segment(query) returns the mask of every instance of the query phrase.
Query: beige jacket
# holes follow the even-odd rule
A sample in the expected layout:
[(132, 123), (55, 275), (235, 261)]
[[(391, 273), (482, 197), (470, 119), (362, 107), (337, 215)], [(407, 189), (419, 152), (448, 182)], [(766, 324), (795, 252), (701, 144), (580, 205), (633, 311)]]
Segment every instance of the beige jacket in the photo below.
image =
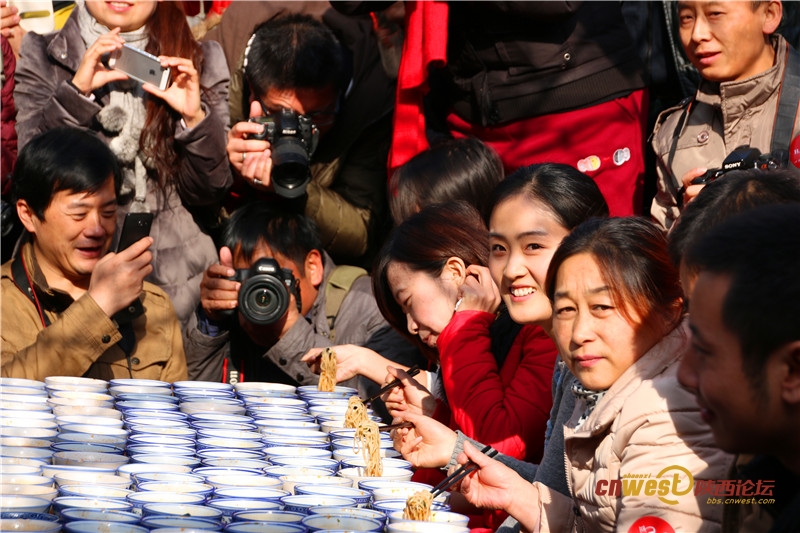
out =
[(88, 293), (73, 301), (66, 293), (49, 288), (35, 261), (30, 244), (26, 244), (22, 251), (41, 304), (51, 324), (44, 328), (33, 302), (14, 284), (10, 261), (2, 265), (0, 327), (2, 338), (2, 376), (17, 377), (39, 380), (49, 376), (84, 376), (102, 379), (129, 378), (152, 379), (173, 382), (187, 379), (187, 370), (180, 328), (173, 306), (164, 291), (145, 281), (141, 300), (146, 313), (133, 321), (136, 343), (130, 358), (130, 368), (125, 354), (118, 344), (122, 336), (116, 324), (100, 308)]
[[(699, 532), (719, 532), (723, 506), (705, 504), (709, 495), (695, 496), (691, 479), (682, 469), (688, 470), (694, 479), (725, 479), (734, 458), (715, 447), (710, 427), (701, 419), (695, 398), (678, 383), (676, 375), (679, 361), (689, 344), (688, 326), (684, 323), (673, 331), (620, 376), (579, 429), (573, 429), (586, 406), (579, 400), (572, 418), (564, 427), (566, 471), (572, 499), (537, 482), (541, 515), (540, 531), (628, 532), (634, 522), (645, 516), (659, 517), (669, 523), (676, 531)], [(632, 475), (640, 477), (623, 479), (629, 484), (641, 484), (639, 495), (609, 495), (609, 483)], [(653, 495), (646, 495), (647, 482), (656, 487)], [(663, 502), (658, 493), (662, 488), (665, 492), (663, 498), (675, 503)]]
[[(737, 147), (744, 145), (759, 149), (764, 154), (771, 152), (772, 135), (789, 46), (782, 36), (776, 35), (773, 39), (776, 50), (776, 64), (767, 71), (742, 81), (719, 83), (702, 81), (693, 101), (686, 100), (678, 106), (662, 111), (653, 133), (652, 145), (656, 155), (658, 176), (657, 191), (651, 207), (651, 215), (668, 230), (680, 214), (677, 198), (682, 176), (694, 168), (718, 169), (725, 158)], [(795, 117), (794, 135), (800, 132), (800, 112)]]

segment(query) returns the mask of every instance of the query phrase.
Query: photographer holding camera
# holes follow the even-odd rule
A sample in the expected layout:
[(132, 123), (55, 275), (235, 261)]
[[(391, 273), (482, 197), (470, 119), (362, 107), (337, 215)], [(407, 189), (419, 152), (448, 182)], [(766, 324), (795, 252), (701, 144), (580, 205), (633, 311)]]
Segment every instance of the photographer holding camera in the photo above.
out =
[[(232, 191), (228, 207), (233, 208), (253, 197), (306, 215), (317, 223), (324, 248), (338, 260), (366, 265), (377, 247), (387, 211), (386, 186), (386, 163), (390, 135), (394, 88), (380, 65), (380, 58), (369, 23), (358, 22), (332, 11), (324, 16), (325, 24), (308, 15), (292, 14), (272, 19), (257, 27), (244, 50), (243, 83), (250, 95), (248, 105), (249, 120), (235, 123), (228, 135), (228, 157), (239, 178)], [(338, 29), (346, 46), (341, 45), (330, 26)], [(236, 15), (236, 6), (232, 5), (225, 17)]]
[(185, 342), (186, 351), (202, 363), (200, 375), (190, 375), (190, 379), (237, 381), (269, 381), (301, 385), (316, 384), (319, 378), (300, 358), (311, 349), (339, 344), (355, 344), (368, 347), (395, 362), (409, 366), (422, 360), (419, 352), (400, 336), (385, 322), (374, 299), (369, 276), (360, 268), (336, 265), (323, 249), (314, 223), (303, 215), (276, 211), (262, 202), (252, 202), (236, 210), (228, 221), (222, 235), (223, 246), (220, 251), (220, 263), (207, 268), (201, 286), (201, 306), (198, 310), (198, 328), (190, 332)]
[[(707, 181), (723, 175), (726, 171), (741, 168), (770, 168), (787, 164), (790, 143), (800, 134), (800, 114), (797, 109), (800, 98), (800, 56), (782, 36), (775, 33), (782, 19), (783, 7), (780, 0), (769, 0), (760, 2), (678, 2), (679, 35), (685, 52), (702, 77), (696, 95), (665, 111), (659, 116), (652, 138), (652, 145), (657, 158), (658, 190), (651, 207), (652, 216), (668, 230), (680, 214), (681, 206), (696, 196)], [(765, 154), (760, 162), (757, 154)]]

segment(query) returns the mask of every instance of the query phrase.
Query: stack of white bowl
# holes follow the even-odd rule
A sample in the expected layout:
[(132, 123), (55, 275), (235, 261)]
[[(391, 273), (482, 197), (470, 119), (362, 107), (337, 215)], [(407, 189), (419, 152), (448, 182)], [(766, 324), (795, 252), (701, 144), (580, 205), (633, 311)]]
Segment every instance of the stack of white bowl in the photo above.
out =
[(57, 424), (51, 408), (47, 403), (48, 397), (44, 382), (14, 378), (0, 378), (2, 393), (0, 400), (0, 509), (2, 513), (0, 530), (5, 531), (22, 529), (36, 531), (58, 531), (61, 526), (54, 521), (58, 518), (50, 512), (51, 502), (57, 494), (52, 476), (47, 476), (42, 469), (50, 463), (53, 451), (50, 447), (57, 434)]

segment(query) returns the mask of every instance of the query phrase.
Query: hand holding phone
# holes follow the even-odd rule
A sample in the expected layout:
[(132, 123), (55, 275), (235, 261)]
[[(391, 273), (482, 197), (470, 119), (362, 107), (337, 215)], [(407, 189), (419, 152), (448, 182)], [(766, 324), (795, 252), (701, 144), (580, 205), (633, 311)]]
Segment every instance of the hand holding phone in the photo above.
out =
[(161, 90), (165, 90), (168, 87), (171, 75), (171, 67), (162, 67), (161, 62), (158, 57), (138, 49), (124, 43), (122, 47), (110, 54), (107, 60), (107, 67), (126, 73), (130, 77), (142, 83), (149, 83), (157, 87)]
[[(126, 215), (117, 248), (117, 254), (140, 240), (149, 235), (152, 223), (154, 217), (153, 213), (128, 213)], [(140, 299), (136, 298), (126, 307), (115, 314), (113, 318), (120, 324), (128, 323), (145, 312)]]
[(149, 235), (152, 223), (154, 217), (153, 213), (127, 213), (122, 228), (116, 251), (118, 253), (127, 248), (134, 243)]

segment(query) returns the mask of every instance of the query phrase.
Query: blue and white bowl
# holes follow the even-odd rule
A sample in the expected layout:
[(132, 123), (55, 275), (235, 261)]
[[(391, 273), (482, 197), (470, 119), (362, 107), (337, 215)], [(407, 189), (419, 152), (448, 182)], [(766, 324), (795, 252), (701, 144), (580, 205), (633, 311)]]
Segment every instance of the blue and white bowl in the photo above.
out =
[(236, 498), (214, 498), (205, 504), (223, 512), (223, 520), (228, 520), (235, 512), (249, 510), (253, 511), (281, 510), (283, 509), (283, 503), (279, 501), (262, 500), (258, 499)]
[(331, 458), (331, 454), (330, 450), (310, 447), (306, 446), (276, 446), (263, 449), (267, 459), (277, 456), (293, 456), (312, 457)]
[(131, 523), (113, 522), (109, 522), (101, 520), (79, 520), (64, 524), (64, 531), (67, 533), (149, 533), (148, 529)]
[(307, 533), (307, 528), (301, 524), (248, 521), (241, 521), (228, 524), (225, 528), (225, 533)]
[(202, 505), (192, 504), (160, 503), (147, 503), (142, 507), (143, 516), (164, 515), (188, 517), (197, 517), (220, 521), (222, 518), (223, 513), (218, 509)]
[(10, 475), (4, 475), (2, 478), (3, 483), (13, 485), (32, 485), (52, 487), (54, 482), (53, 478), (48, 476), (32, 474), (12, 474)]
[(334, 459), (284, 456), (286, 457), (273, 457), (270, 461), (275, 466), (301, 467), (312, 468), (320, 468), (328, 470), (335, 474), (339, 467), (339, 461)]
[(117, 500), (91, 498), (66, 496), (64, 497), (58, 497), (53, 500), (54, 509), (60, 513), (69, 508), (81, 508), (96, 509), (113, 510), (130, 511), (134, 506), (129, 502)]
[[(399, 510), (403, 511), (406, 505), (407, 499), (386, 499), (378, 501), (373, 500), (371, 505), (373, 509), (384, 512), (388, 516), (391, 512)], [(449, 505), (444, 503), (433, 500), (432, 511), (450, 511)]]
[(326, 485), (322, 486), (317, 484), (295, 484), (294, 489), (294, 493), (298, 495), (309, 494), (338, 496), (350, 498), (353, 498), (358, 506), (364, 506), (370, 503), (372, 495), (369, 491), (362, 490), (351, 486), (337, 485)]
[(289, 523), (300, 524), (303, 518), (308, 515), (301, 513), (286, 511), (267, 510), (265, 511), (239, 511), (234, 513), (232, 517), (232, 522), (253, 521), (275, 523)]
[(236, 498), (243, 499), (255, 499), (269, 501), (280, 502), (281, 498), (290, 495), (290, 493), (279, 488), (267, 487), (246, 487), (241, 486), (237, 487), (225, 487), (216, 489), (214, 493), (214, 498), (223, 498), (232, 499)]
[(56, 533), (62, 530), (61, 524), (49, 520), (33, 519), (11, 518), (4, 518), (0, 520), (0, 531), (19, 531), (43, 533)]
[(325, 530), (365, 531), (378, 532), (383, 530), (383, 523), (377, 520), (371, 518), (339, 515), (313, 514), (303, 519), (302, 524), (306, 526), (310, 532)]
[(328, 506), (355, 507), (356, 503), (354, 499), (350, 498), (333, 496), (317, 495), (291, 495), (283, 498), (284, 510), (308, 514), (308, 509), (317, 506)]
[(352, 517), (361, 517), (370, 518), (378, 521), (385, 525), (387, 519), (386, 514), (378, 510), (361, 507), (349, 507), (343, 508), (328, 506), (318, 506), (309, 509), (309, 515), (321, 514), (328, 515), (336, 515)]
[(209, 459), (203, 459), (201, 463), (205, 466), (227, 468), (239, 468), (262, 471), (271, 465), (269, 461), (258, 459), (236, 459), (214, 458)]
[[(180, 465), (171, 465), (147, 463), (129, 463), (118, 468), (117, 473), (122, 477), (130, 479), (138, 473), (154, 473), (158, 472), (165, 473), (190, 473), (192, 467)], [(135, 482), (135, 478), (131, 480)]]
[(185, 530), (220, 531), (222, 527), (219, 521), (205, 518), (162, 515), (154, 515), (142, 518), (140, 524), (145, 527), (151, 530), (156, 530), (164, 528), (180, 528)]
[(58, 495), (58, 490), (52, 486), (42, 485), (30, 485), (8, 484), (4, 483), (0, 485), (0, 499), (12, 496), (24, 496), (44, 499), (50, 501), (51, 501)]
[(127, 489), (100, 485), (64, 485), (59, 488), (59, 495), (64, 496), (83, 497), (104, 499), (121, 500), (125, 501), (127, 496), (133, 492)]
[[(449, 511), (432, 510), (429, 522), (442, 523), (446, 523), (453, 524), (464, 527), (468, 527), (469, 516)], [(404, 518), (404, 510), (391, 511), (387, 516), (389, 525), (390, 524), (402, 521), (407, 521), (410, 519)]]
[(51, 501), (43, 498), (29, 496), (3, 495), (0, 498), (0, 509), (6, 512), (23, 512), (44, 513), (51, 507)]
[(469, 533), (470, 528), (453, 524), (422, 521), (399, 521), (401, 522), (389, 523), (386, 528), (387, 533)]
[(135, 492), (127, 496), (127, 501), (136, 509), (143, 509), (146, 505), (155, 503), (177, 505), (201, 505), (205, 503), (207, 498), (201, 494), (163, 492), (151, 491), (144, 491), (142, 492)]
[(200, 465), (200, 459), (193, 456), (179, 455), (175, 455), (167, 456), (159, 454), (134, 454), (130, 457), (132, 462), (139, 463), (144, 463), (174, 465), (186, 466), (192, 468)]
[(135, 513), (123, 511), (96, 509), (74, 508), (66, 508), (61, 513), (62, 521), (66, 523), (78, 520), (100, 520), (108, 522), (117, 522), (135, 524), (139, 523), (140, 517)]
[(150, 481), (148, 482), (138, 483), (137, 487), (140, 493), (148, 491), (159, 492), (168, 492), (176, 494), (192, 494), (201, 495), (208, 499), (214, 489), (212, 485), (207, 483), (187, 482), (163, 481)]
[(250, 487), (254, 488), (256, 487), (269, 488), (271, 489), (280, 488), (280, 481), (270, 476), (256, 475), (252, 476), (248, 475), (240, 476), (242, 475), (231, 474), (233, 475), (214, 475), (206, 477), (206, 483), (218, 489), (225, 488)]

